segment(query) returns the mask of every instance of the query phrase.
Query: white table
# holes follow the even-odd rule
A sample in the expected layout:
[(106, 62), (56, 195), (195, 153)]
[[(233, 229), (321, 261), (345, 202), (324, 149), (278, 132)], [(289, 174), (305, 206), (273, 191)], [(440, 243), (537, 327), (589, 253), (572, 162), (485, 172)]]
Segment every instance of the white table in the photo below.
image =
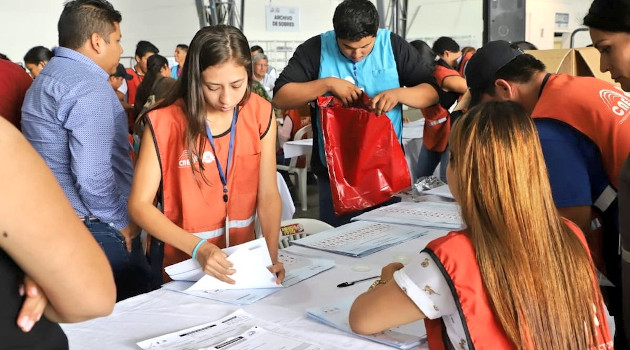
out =
[[(362, 258), (353, 258), (291, 245), (288, 250), (297, 253), (321, 256), (336, 260), (336, 267), (269, 296), (253, 304), (241, 308), (259, 318), (285, 326), (299, 333), (304, 337), (317, 342), (344, 349), (368, 350), (393, 349), (387, 346), (359, 338), (327, 326), (306, 317), (304, 310), (343, 298), (357, 296), (368, 288), (371, 281), (362, 282), (346, 288), (336, 288), (337, 284), (380, 274), (381, 266), (402, 257), (414, 259), (427, 243), (440, 235), (432, 234), (387, 249)], [(134, 344), (143, 340), (215, 320), (224, 317), (240, 307), (161, 289), (119, 302), (110, 316), (77, 324), (63, 324), (62, 326), (68, 337), (71, 349), (140, 349)], [(369, 266), (370, 272), (356, 272), (353, 268), (360, 266)], [(426, 345), (413, 349), (427, 349)]]
[(288, 141), (284, 143), (283, 148), (285, 158), (291, 158), (296, 157), (308, 154), (312, 151), (313, 141), (312, 137), (307, 139), (304, 139)]

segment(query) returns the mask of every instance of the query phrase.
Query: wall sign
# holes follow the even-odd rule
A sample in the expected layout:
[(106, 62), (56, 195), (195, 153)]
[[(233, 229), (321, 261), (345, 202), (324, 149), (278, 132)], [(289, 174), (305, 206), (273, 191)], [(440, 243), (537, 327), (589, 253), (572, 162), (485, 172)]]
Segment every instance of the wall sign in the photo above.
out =
[(283, 32), (298, 32), (300, 29), (300, 23), (299, 18), (300, 12), (298, 7), (293, 7), (265, 6), (266, 14), (266, 31)]

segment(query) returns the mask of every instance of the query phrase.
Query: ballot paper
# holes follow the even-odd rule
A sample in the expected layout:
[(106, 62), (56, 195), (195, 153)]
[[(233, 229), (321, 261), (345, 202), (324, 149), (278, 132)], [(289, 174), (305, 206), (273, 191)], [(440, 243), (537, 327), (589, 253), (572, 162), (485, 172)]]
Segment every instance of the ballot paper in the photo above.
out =
[[(251, 304), (267, 296), (276, 292), (281, 289), (276, 287), (272, 288), (232, 289), (188, 290), (195, 282), (181, 281), (174, 281), (164, 285), (163, 288), (174, 291), (208, 299), (239, 305), (246, 305)], [(281, 249), (278, 253), (278, 260), (284, 264), (285, 270), (285, 277), (282, 286), (288, 287), (336, 266), (333, 260), (308, 255), (291, 253)]]
[(235, 284), (226, 283), (210, 275), (205, 275), (189, 288), (190, 291), (221, 289), (242, 289), (265, 288), (282, 288), (276, 282), (277, 277), (267, 268), (272, 265), (266, 242), (264, 238), (260, 238), (255, 240), (236, 246), (236, 250), (230, 253), (227, 260), (233, 263), (233, 268), (236, 272), (228, 277), (235, 281)]
[(419, 321), (403, 326), (370, 335), (362, 335), (354, 333), (349, 326), (349, 313), (353, 300), (349, 298), (314, 308), (307, 309), (307, 316), (334, 328), (347, 332), (366, 339), (403, 350), (409, 349), (426, 342), (426, 332), (423, 321)]
[(424, 201), (422, 202), (401, 202), (378, 208), (364, 213), (353, 218), (352, 220), (357, 220), (396, 224), (412, 225), (450, 229), (459, 229), (464, 227), (458, 204), (454, 202), (436, 202)]
[(436, 195), (441, 197), (450, 199), (454, 199), (454, 198), (448, 186), (449, 185), (443, 185), (428, 190), (422, 191), (423, 194)]
[(224, 249), (223, 250), (228, 256), (227, 260), (231, 261), (236, 272), (229, 276), (237, 283), (233, 284), (225, 283), (212, 276), (204, 274), (200, 266), (196, 260), (191, 259), (166, 267), (165, 270), (174, 281), (193, 281), (197, 283), (190, 287), (193, 290), (226, 289), (278, 288), (282, 286), (276, 284), (276, 276), (267, 269), (272, 265), (267, 246), (263, 237), (243, 244)]
[[(322, 344), (316, 344), (300, 338), (299, 334), (292, 332), (285, 327), (258, 318), (242, 310), (238, 310), (233, 313), (216, 321), (203, 324), (142, 341), (136, 344), (142, 349), (194, 350), (199, 349), (228, 349), (233, 350), (266, 349), (299, 349), (310, 350), (323, 349)], [(332, 348), (327, 344), (325, 348)]]
[(304, 238), (289, 242), (292, 244), (334, 253), (356, 257), (361, 257), (403, 242), (412, 239), (425, 235), (432, 231), (429, 229), (412, 226), (399, 225), (384, 223), (361, 221), (357, 221), (332, 229), (320, 232), (317, 234), (308, 236)]

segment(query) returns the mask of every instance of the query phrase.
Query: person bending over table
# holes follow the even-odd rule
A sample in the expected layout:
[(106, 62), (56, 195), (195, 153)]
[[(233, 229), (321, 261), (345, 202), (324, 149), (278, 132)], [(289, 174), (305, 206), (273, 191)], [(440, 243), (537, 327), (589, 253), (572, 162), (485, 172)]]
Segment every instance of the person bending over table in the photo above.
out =
[(350, 312), (350, 325), (356, 333), (370, 334), (424, 318), (430, 349), (454, 348), (459, 349), (613, 349), (603, 304), (586, 241), (578, 226), (560, 216), (554, 205), (540, 144), (534, 124), (523, 108), (513, 102), (490, 102), (473, 108), (455, 124), (450, 138), (451, 158), (447, 168), (448, 186), (459, 204), (466, 229), (450, 233), (429, 243), (415, 263), (404, 267), (399, 262), (384, 266), (380, 280), (355, 300)]
[[(235, 272), (221, 248), (246, 242), (255, 238), (254, 219), (257, 214), (274, 265), (269, 269), (278, 275), (277, 284), (284, 278), (284, 267), (277, 257), (281, 212), (281, 203), (276, 180), (275, 152), (276, 130), (271, 104), (251, 91), (252, 64), (247, 40), (241, 31), (231, 26), (219, 25), (200, 29), (192, 40), (178, 84), (145, 118), (145, 126), (129, 202), (130, 216), (150, 234), (165, 242), (164, 266), (184, 260), (190, 256), (198, 261), (206, 273), (228, 283), (235, 283), (229, 276)], [(153, 205), (159, 190), (163, 213)]]
[(77, 322), (111, 314), (116, 298), (116, 289), (111, 268), (103, 250), (77, 216), (51, 171), (19, 132), (4, 119), (0, 117), (0, 163), (4, 165), (0, 176), (0, 190), (4, 197), (0, 204), (0, 291), (0, 347), (4, 349), (68, 349), (67, 340), (62, 330), (55, 322)]

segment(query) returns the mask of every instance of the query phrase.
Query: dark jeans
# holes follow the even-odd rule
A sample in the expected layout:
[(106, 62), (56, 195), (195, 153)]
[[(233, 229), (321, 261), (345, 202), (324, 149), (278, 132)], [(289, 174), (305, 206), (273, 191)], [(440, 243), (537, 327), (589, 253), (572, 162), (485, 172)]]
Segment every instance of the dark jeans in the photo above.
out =
[(83, 220), (86, 226), (103, 249), (109, 261), (113, 271), (117, 292), (117, 301), (150, 291), (150, 267), (142, 248), (140, 236), (135, 237), (132, 241), (132, 253), (127, 251), (124, 238), (118, 230), (106, 223), (93, 219), (91, 220)]
[(381, 204), (355, 212), (339, 216), (335, 215), (333, 204), (330, 182), (328, 177), (324, 176), (318, 176), (317, 180), (319, 196), (319, 212), (320, 220), (325, 222), (335, 227), (341, 226), (350, 222), (352, 218), (370, 210), (391, 204), (400, 202), (401, 198), (397, 197), (393, 197), (389, 200)]

